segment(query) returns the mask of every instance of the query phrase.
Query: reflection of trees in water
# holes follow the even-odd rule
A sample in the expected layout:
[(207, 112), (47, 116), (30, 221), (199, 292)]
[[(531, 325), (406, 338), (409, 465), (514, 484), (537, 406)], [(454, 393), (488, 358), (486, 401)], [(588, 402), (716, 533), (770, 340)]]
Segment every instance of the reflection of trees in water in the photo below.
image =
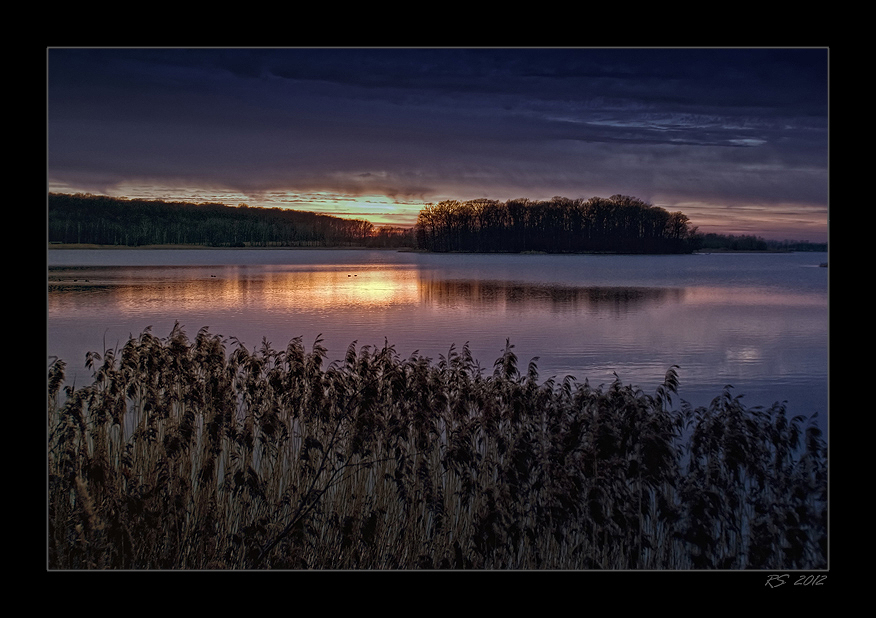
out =
[(547, 309), (554, 312), (587, 310), (592, 311), (613, 310), (619, 313), (639, 309), (648, 304), (661, 304), (665, 302), (682, 302), (684, 289), (673, 288), (593, 286), (585, 287), (498, 281), (464, 280), (420, 280), (420, 300), (444, 305), (461, 303), (488, 306), (501, 304), (518, 309)]

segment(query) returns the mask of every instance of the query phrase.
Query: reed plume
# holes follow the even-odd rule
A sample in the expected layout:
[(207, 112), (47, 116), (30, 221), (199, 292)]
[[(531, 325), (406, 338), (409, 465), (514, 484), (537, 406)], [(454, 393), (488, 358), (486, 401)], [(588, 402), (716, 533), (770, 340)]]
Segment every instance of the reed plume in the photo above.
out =
[(391, 346), (349, 346), (343, 358), (328, 364), (321, 337), (308, 350), (299, 337), (278, 351), (266, 340), (253, 350), (201, 328), (192, 341), (178, 324), (164, 339), (146, 330), (119, 349), (86, 355), (94, 381), (82, 387), (64, 386), (64, 361), (56, 358), (48, 370), (48, 566), (55, 569), (825, 569), (827, 562), (827, 446), (812, 419), (788, 418), (785, 405), (748, 409), (727, 389), (705, 408), (675, 407), (679, 380), (675, 366), (652, 396), (619, 381), (598, 388), (572, 378), (539, 380), (536, 358), (521, 372), (510, 341), (489, 373), (481, 368), (466, 345), (432, 360), (417, 353), (402, 359)]

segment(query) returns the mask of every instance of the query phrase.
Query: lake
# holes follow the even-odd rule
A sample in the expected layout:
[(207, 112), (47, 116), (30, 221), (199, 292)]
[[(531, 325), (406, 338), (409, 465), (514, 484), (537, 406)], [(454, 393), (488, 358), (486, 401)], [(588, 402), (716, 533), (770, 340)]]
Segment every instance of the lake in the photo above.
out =
[(707, 405), (728, 383), (749, 407), (787, 400), (790, 415), (819, 413), (821, 426), (826, 429), (828, 398), (828, 273), (826, 253), (726, 253), (660, 256), (603, 255), (433, 254), (387, 250), (175, 249), (48, 250), (47, 355), (67, 361), (67, 383), (90, 383), (90, 372), (85, 369), (85, 352), (118, 347), (150, 326), (156, 336), (167, 337), (177, 320), (192, 340), (202, 327), (254, 349), (266, 338), (275, 349), (284, 349), (292, 338), (301, 336), (307, 350), (321, 333), (330, 360), (341, 359), (351, 343), (381, 347), (388, 341), (403, 358), (416, 351), (435, 360), (468, 343), (473, 355), (488, 373), (510, 339), (523, 374), (535, 356), (540, 379), (570, 375), (591, 385), (610, 384), (616, 377), (652, 393), (670, 366), (679, 365), (680, 397), (694, 405)]

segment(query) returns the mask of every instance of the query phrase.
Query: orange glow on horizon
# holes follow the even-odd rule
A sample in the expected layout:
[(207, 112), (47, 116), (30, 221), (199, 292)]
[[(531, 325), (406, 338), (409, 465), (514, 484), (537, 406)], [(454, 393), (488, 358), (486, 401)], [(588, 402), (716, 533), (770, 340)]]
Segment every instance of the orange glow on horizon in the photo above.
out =
[(305, 200), (300, 206), (296, 203), (291, 204), (287, 203), (282, 206), (296, 209), (300, 209), (350, 219), (364, 219), (376, 226), (411, 227), (416, 223), (418, 214), (424, 205), (424, 202), (401, 202), (387, 196), (379, 195), (367, 195), (355, 196), (327, 193), (316, 193), (307, 195)]
[(657, 204), (669, 211), (681, 211), (689, 217), (692, 225), (702, 234), (711, 233), (740, 236), (755, 236), (770, 240), (792, 240), (816, 242), (828, 242), (828, 214), (826, 206), (816, 206), (797, 204), (769, 204), (765, 205), (751, 204), (725, 204), (678, 202), (670, 206)]
[(247, 205), (251, 207), (270, 208), (282, 208), (323, 214), (348, 219), (365, 219), (375, 226), (414, 227), (418, 214), (426, 202), (422, 200), (399, 200), (385, 195), (373, 194), (358, 195), (327, 191), (302, 192), (278, 190), (258, 192), (250, 194), (222, 189), (194, 189), (176, 186), (122, 184), (101, 189), (75, 187), (71, 185), (51, 183), (48, 192), (69, 194), (88, 193), (116, 198), (188, 202), (193, 203), (220, 203), (229, 206)]

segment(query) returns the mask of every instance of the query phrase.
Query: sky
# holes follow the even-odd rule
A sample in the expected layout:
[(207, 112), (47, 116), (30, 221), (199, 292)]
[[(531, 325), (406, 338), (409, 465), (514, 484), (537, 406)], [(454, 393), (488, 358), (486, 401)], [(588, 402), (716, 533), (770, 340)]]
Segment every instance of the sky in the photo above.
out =
[(828, 235), (828, 48), (532, 48), (47, 48), (47, 179), (48, 191), (298, 209), (366, 219), (377, 225), (411, 226), (423, 205), (444, 200), (584, 198), (629, 195), (668, 210), (684, 212), (701, 231), (825, 243)]

